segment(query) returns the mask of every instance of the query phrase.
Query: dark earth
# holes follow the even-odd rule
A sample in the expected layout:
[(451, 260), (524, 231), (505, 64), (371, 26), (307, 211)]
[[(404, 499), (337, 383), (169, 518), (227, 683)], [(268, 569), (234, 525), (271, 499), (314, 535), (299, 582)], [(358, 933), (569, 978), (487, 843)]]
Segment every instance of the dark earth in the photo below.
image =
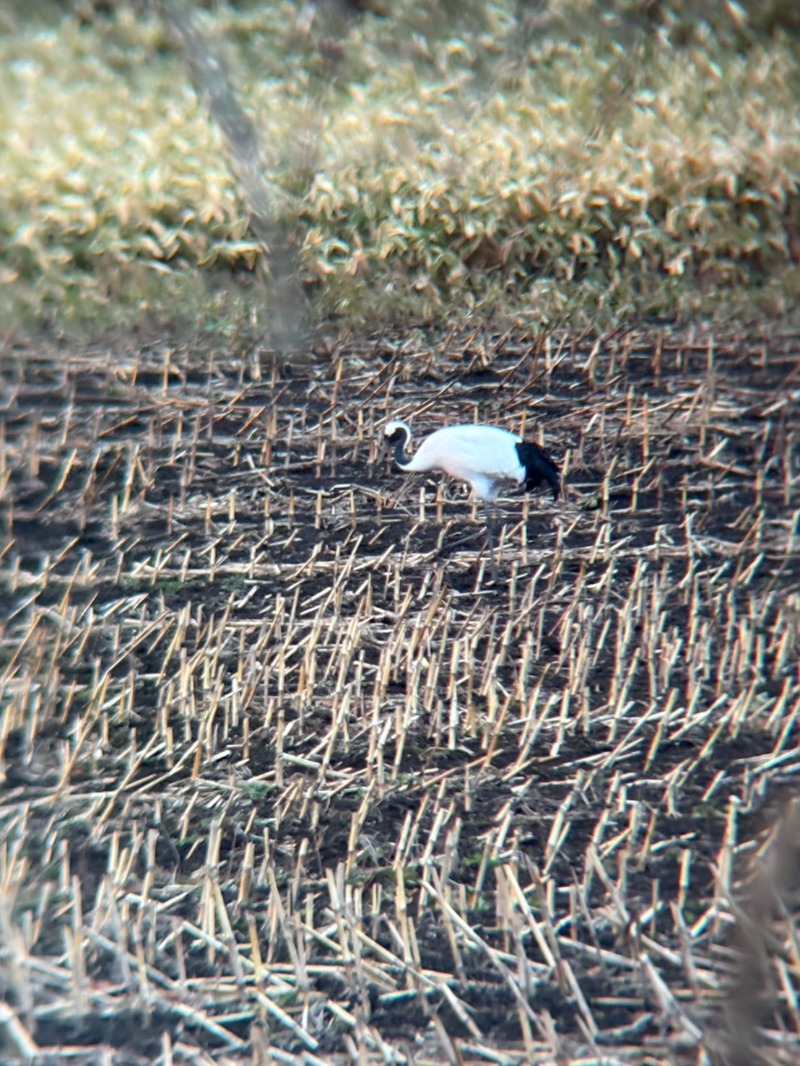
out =
[[(800, 338), (651, 328), (603, 337), (429, 331), (322, 342), (301, 357), (280, 359), (253, 344), (111, 338), (82, 348), (6, 337), (2, 351), (2, 625), (0, 987), (13, 1019), (0, 1025), (0, 1060), (44, 1063), (491, 1062), (795, 1063), (800, 1055), (798, 930), (800, 831), (797, 804), (800, 614), (798, 458)], [(421, 434), (446, 423), (482, 421), (522, 430), (545, 446), (565, 472), (565, 496), (555, 504), (547, 491), (505, 499), (499, 582), (491, 578), (481, 517), (462, 488), (434, 476), (407, 485), (380, 448), (385, 418), (404, 417)]]

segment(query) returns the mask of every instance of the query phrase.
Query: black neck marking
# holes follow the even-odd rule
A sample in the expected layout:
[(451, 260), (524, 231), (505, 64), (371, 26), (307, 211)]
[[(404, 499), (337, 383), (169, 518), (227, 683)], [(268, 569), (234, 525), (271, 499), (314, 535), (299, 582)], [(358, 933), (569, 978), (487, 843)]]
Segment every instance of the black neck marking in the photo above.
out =
[(400, 466), (406, 465), (410, 462), (411, 458), (405, 450), (410, 441), (410, 435), (404, 428), (398, 427), (391, 435), (386, 437), (386, 443), (391, 448), (396, 463)]

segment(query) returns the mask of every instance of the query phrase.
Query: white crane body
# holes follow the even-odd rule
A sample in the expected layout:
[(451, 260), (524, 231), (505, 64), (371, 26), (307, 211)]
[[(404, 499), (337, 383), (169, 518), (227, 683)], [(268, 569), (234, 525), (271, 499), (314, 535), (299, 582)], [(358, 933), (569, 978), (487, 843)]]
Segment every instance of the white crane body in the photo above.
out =
[(412, 457), (405, 452), (412, 439), (411, 427), (400, 421), (390, 421), (385, 428), (385, 440), (393, 450), (396, 463), (403, 470), (410, 473), (440, 470), (452, 477), (467, 482), (476, 496), (484, 502), (492, 566), (494, 571), (493, 504), (505, 481), (531, 489), (544, 483), (549, 486), (555, 500), (560, 492), (560, 478), (557, 466), (538, 444), (527, 442), (515, 434), (498, 427), (482, 425), (459, 425), (440, 428), (424, 439)]
[(498, 495), (503, 481), (512, 481), (519, 485), (525, 480), (525, 470), (516, 451), (516, 446), (522, 439), (501, 428), (489, 426), (462, 425), (442, 428), (425, 438), (409, 462), (400, 465), (402, 469), (413, 473), (439, 469), (451, 477), (468, 482), (479, 499), (494, 499)]

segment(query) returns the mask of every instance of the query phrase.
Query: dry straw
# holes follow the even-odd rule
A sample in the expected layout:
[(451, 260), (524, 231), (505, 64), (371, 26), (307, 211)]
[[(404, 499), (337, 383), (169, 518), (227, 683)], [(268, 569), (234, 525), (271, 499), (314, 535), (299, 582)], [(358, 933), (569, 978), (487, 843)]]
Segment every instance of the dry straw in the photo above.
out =
[[(796, 1061), (798, 973), (793, 835), (777, 826), (798, 770), (797, 416), (791, 393), (798, 341), (663, 333), (586, 340), (459, 334), (417, 351), (398, 338), (347, 347), (300, 376), (245, 382), (236, 357), (165, 346), (68, 355), (47, 347), (6, 356), (11, 385), (0, 451), (4, 513), (2, 564), (7, 608), (2, 621), (0, 944), (5, 984), (0, 1038), (15, 1056), (90, 1063), (118, 1048), (161, 1062), (427, 1062), (641, 1062), (716, 1054), (730, 1044), (729, 997), (743, 996), (747, 958), (758, 959), (756, 999), (742, 1038), (758, 1062)], [(387, 410), (424, 422), (491, 420), (537, 434), (563, 459), (567, 500), (505, 500), (500, 584), (490, 583), (473, 509), (457, 488), (431, 481), (389, 506), (398, 478), (374, 448)], [(746, 888), (765, 864), (783, 870), (768, 890)]]

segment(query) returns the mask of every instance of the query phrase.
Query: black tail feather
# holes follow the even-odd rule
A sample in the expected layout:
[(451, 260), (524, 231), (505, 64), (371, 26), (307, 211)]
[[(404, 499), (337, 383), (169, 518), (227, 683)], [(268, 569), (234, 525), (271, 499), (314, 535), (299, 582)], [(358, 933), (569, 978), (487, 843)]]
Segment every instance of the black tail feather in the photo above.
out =
[(543, 450), (537, 443), (523, 441), (516, 445), (519, 458), (526, 471), (525, 482), (525, 489), (530, 490), (546, 483), (551, 489), (554, 500), (559, 498), (561, 486), (560, 473), (555, 463)]

